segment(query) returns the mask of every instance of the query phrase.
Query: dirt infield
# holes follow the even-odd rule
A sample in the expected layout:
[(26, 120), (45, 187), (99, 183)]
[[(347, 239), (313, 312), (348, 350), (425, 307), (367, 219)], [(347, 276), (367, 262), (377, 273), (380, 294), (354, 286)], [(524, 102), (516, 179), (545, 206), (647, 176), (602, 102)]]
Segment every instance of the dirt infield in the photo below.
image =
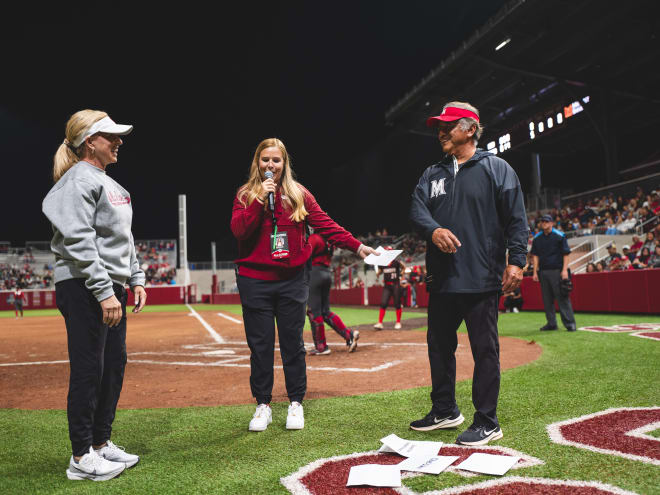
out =
[[(249, 387), (249, 354), (240, 317), (226, 313), (222, 316), (213, 311), (200, 311), (201, 320), (187, 313), (148, 313), (137, 315), (129, 314), (127, 345), (129, 359), (119, 408), (141, 408), (210, 406), (253, 402)], [(327, 334), (332, 353), (326, 356), (307, 356), (308, 376), (308, 398), (356, 395), (380, 391), (397, 390), (430, 385), (425, 332), (387, 329), (378, 332), (365, 325), (360, 328), (361, 335), (357, 352), (348, 355), (344, 342), (332, 330)], [(68, 386), (68, 366), (65, 328), (61, 317), (31, 317), (17, 320), (4, 319), (0, 332), (0, 408), (47, 409), (65, 409)], [(537, 359), (541, 353), (541, 347), (518, 339), (501, 337), (501, 369), (513, 368)], [(459, 347), (457, 353), (457, 380), (471, 378), (473, 365), (466, 334), (459, 334)], [(274, 401), (286, 400), (279, 350), (276, 345)], [(425, 326), (425, 318), (407, 321), (405, 328)], [(305, 338), (311, 340), (311, 335), (306, 331)]]

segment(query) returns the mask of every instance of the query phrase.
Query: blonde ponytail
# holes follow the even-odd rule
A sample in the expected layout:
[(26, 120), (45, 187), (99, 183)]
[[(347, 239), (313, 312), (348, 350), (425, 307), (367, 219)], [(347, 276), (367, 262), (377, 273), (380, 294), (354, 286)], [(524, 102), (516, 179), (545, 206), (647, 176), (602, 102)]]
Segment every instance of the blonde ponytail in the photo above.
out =
[(54, 183), (56, 182), (76, 163), (82, 159), (84, 148), (86, 144), (84, 141), (76, 150), (71, 143), (75, 142), (81, 136), (96, 122), (108, 116), (106, 112), (94, 110), (82, 110), (71, 116), (67, 123), (65, 133), (66, 138), (62, 144), (58, 148), (54, 157), (53, 174)]

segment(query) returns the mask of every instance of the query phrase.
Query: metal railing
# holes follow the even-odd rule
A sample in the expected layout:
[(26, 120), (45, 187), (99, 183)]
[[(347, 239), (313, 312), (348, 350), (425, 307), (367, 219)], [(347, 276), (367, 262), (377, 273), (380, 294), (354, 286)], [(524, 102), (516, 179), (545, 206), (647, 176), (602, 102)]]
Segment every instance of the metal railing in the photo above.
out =
[(608, 255), (604, 255), (600, 257), (596, 257), (598, 252), (604, 249), (606, 249), (615, 242), (613, 240), (598, 246), (584, 255), (570, 262), (568, 266), (573, 273), (581, 273), (585, 271), (587, 266), (591, 261), (595, 263), (605, 258)]
[(561, 203), (569, 202), (575, 202), (582, 200), (587, 201), (592, 199), (596, 196), (600, 196), (612, 194), (616, 197), (619, 196), (631, 198), (636, 194), (637, 187), (642, 187), (647, 193), (654, 189), (660, 188), (660, 172), (635, 179), (614, 184), (607, 186), (561, 197)]

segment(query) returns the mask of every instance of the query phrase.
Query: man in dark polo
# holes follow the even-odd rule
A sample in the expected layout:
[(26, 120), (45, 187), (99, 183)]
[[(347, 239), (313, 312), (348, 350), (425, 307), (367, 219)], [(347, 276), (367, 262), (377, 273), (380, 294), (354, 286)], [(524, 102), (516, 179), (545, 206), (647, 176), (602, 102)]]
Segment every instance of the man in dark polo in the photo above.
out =
[(534, 257), (534, 266), (533, 281), (540, 281), (547, 324), (539, 329), (543, 331), (557, 330), (557, 326), (554, 300), (558, 301), (561, 319), (563, 324), (568, 331), (576, 331), (576, 324), (568, 293), (563, 295), (560, 289), (562, 280), (569, 280), (568, 263), (568, 257), (570, 250), (565, 235), (558, 230), (553, 228), (553, 218), (549, 215), (542, 215), (540, 224), (542, 231), (534, 236), (531, 252)]

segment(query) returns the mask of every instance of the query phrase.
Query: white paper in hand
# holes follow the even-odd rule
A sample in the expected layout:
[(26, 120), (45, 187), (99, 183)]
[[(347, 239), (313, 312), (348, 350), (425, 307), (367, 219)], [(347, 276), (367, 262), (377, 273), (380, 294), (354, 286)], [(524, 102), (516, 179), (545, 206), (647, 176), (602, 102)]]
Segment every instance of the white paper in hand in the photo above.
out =
[(420, 472), (430, 474), (438, 474), (443, 471), (452, 464), (460, 457), (456, 456), (433, 456), (431, 457), (412, 457), (405, 460), (398, 464), (397, 467), (402, 470)]
[(502, 476), (521, 458), (519, 457), (487, 454), (483, 453), (474, 453), (455, 468), (478, 473)]
[(377, 256), (372, 254), (371, 254), (364, 258), (364, 262), (368, 264), (379, 266), (386, 266), (390, 264), (398, 255), (402, 253), (402, 250), (386, 250), (380, 245), (375, 251), (381, 254)]
[(346, 486), (366, 485), (384, 487), (401, 487), (401, 474), (397, 465), (390, 465), (365, 464), (351, 467), (348, 479)]
[[(422, 441), (414, 441), (402, 439), (395, 434), (391, 434), (381, 439), (381, 441), (386, 447), (403, 456), (408, 457), (426, 457), (437, 456), (438, 452), (442, 446), (442, 442)], [(388, 452), (381, 447), (381, 452)]]

